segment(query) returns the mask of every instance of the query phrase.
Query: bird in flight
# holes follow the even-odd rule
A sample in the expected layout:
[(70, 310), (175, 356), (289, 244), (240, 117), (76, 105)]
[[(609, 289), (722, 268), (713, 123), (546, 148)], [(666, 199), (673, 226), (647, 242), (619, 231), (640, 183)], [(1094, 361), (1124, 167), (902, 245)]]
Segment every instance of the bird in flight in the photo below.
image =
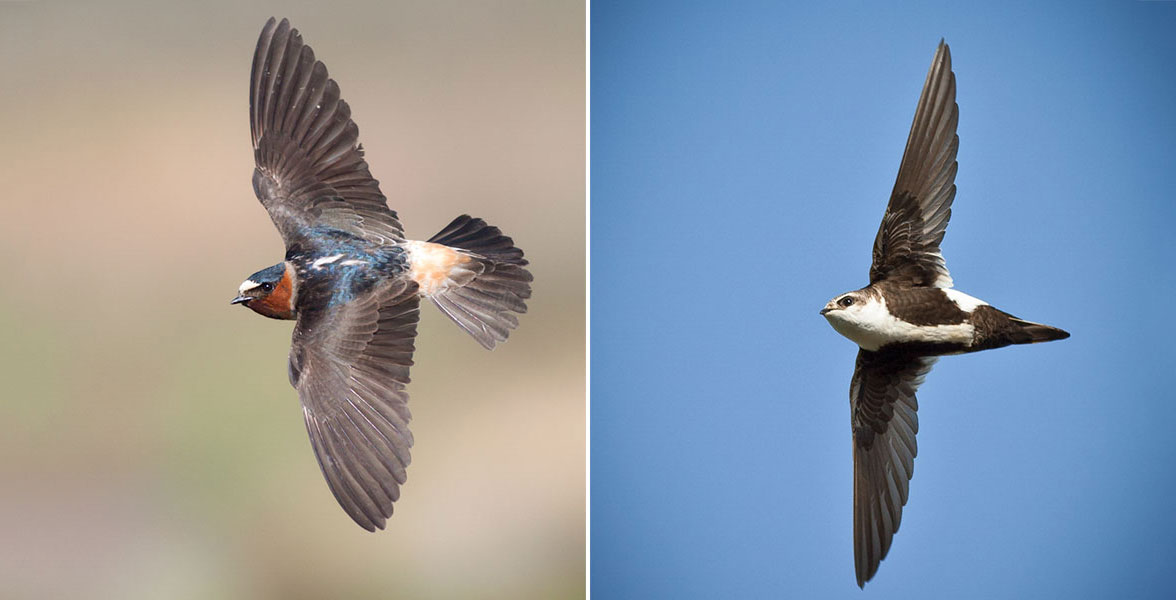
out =
[(874, 576), (899, 527), (913, 469), (918, 428), (916, 391), (939, 356), (974, 352), (1007, 346), (1065, 339), (1070, 335), (1061, 329), (1017, 318), (955, 289), (940, 250), (955, 194), (958, 110), (949, 47), (941, 40), (923, 87), (893, 191), (875, 240), (868, 287), (835, 296), (820, 312), (834, 329), (860, 346), (850, 390), (854, 469), (853, 534), (857, 584), (861, 587)]
[(341, 99), (339, 87), (290, 23), (271, 19), (264, 25), (255, 50), (250, 81), (250, 119), (256, 168), (253, 175), (253, 189), (279, 231), (285, 246), (284, 261), (250, 275), (232, 301), (269, 318), (295, 320), (288, 366), (289, 379), (299, 394), (312, 448), (331, 491), (346, 513), (365, 530), (383, 529), (405, 480), (413, 438), (408, 426), (407, 391), (421, 298), (426, 298), (489, 350), (519, 324), (515, 313), (525, 313), (532, 280), (521, 250), (497, 228), (464, 214), (427, 241), (407, 241), (398, 218), (369, 171), (348, 104)]

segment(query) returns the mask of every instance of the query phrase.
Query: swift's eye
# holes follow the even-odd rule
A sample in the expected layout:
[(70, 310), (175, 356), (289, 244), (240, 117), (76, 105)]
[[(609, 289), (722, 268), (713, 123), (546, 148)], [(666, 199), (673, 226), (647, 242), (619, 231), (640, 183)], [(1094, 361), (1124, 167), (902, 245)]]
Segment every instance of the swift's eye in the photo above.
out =
[(264, 291), (269, 292), (273, 291), (274, 288), (274, 284), (269, 282), (265, 282), (260, 285), (260, 286)]
[(838, 300), (838, 304), (842, 307), (848, 307), (854, 304), (854, 299), (848, 296)]

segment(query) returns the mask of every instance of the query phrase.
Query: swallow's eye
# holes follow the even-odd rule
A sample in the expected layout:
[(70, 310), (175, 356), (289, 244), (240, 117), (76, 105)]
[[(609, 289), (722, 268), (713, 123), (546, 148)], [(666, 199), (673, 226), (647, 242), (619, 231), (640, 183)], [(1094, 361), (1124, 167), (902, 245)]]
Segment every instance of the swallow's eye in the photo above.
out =
[(273, 291), (274, 288), (274, 284), (269, 282), (265, 282), (260, 285), (260, 286), (264, 291), (269, 292)]
[(847, 296), (842, 298), (837, 302), (839, 306), (844, 307), (848, 307), (854, 304), (854, 298)]

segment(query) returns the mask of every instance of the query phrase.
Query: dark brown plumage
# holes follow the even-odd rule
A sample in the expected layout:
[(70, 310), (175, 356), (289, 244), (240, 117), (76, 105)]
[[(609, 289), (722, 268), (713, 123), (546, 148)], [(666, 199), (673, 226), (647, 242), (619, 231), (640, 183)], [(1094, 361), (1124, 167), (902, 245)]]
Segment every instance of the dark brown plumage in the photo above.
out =
[(917, 390), (939, 356), (980, 351), (1010, 345), (1064, 339), (1070, 335), (1059, 329), (1019, 319), (955, 290), (940, 249), (955, 196), (958, 110), (949, 47), (941, 40), (925, 80), (895, 184), (874, 243), (868, 286), (830, 301), (821, 312), (839, 332), (858, 343), (860, 347), (850, 387), (854, 467), (853, 531), (856, 581), (860, 587), (875, 575), (899, 528), (917, 453)]
[[(871, 285), (885, 281), (906, 287), (951, 287), (951, 279), (939, 248), (945, 232), (955, 194), (958, 110), (949, 48), (942, 40), (933, 59), (920, 97), (892, 195), (875, 240), (870, 277)], [(860, 349), (851, 385), (851, 402), (854, 439), (854, 548), (857, 583), (862, 587), (875, 573), (901, 523), (902, 507), (906, 504), (917, 448), (914, 437), (918, 430), (916, 391), (936, 359), (929, 357), (914, 357), (903, 354), (881, 355)]]

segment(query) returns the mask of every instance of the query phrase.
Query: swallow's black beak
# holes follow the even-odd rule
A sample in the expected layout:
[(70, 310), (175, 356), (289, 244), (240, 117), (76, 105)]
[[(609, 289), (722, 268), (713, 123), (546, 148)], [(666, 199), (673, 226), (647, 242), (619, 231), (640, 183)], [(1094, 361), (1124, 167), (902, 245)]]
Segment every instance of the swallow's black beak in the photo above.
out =
[(821, 309), (819, 314), (824, 315), (831, 311), (832, 309), (828, 307), (826, 307), (822, 309)]
[(248, 302), (248, 301), (254, 299), (244, 295), (239, 295), (231, 300), (231, 305), (239, 304)]

